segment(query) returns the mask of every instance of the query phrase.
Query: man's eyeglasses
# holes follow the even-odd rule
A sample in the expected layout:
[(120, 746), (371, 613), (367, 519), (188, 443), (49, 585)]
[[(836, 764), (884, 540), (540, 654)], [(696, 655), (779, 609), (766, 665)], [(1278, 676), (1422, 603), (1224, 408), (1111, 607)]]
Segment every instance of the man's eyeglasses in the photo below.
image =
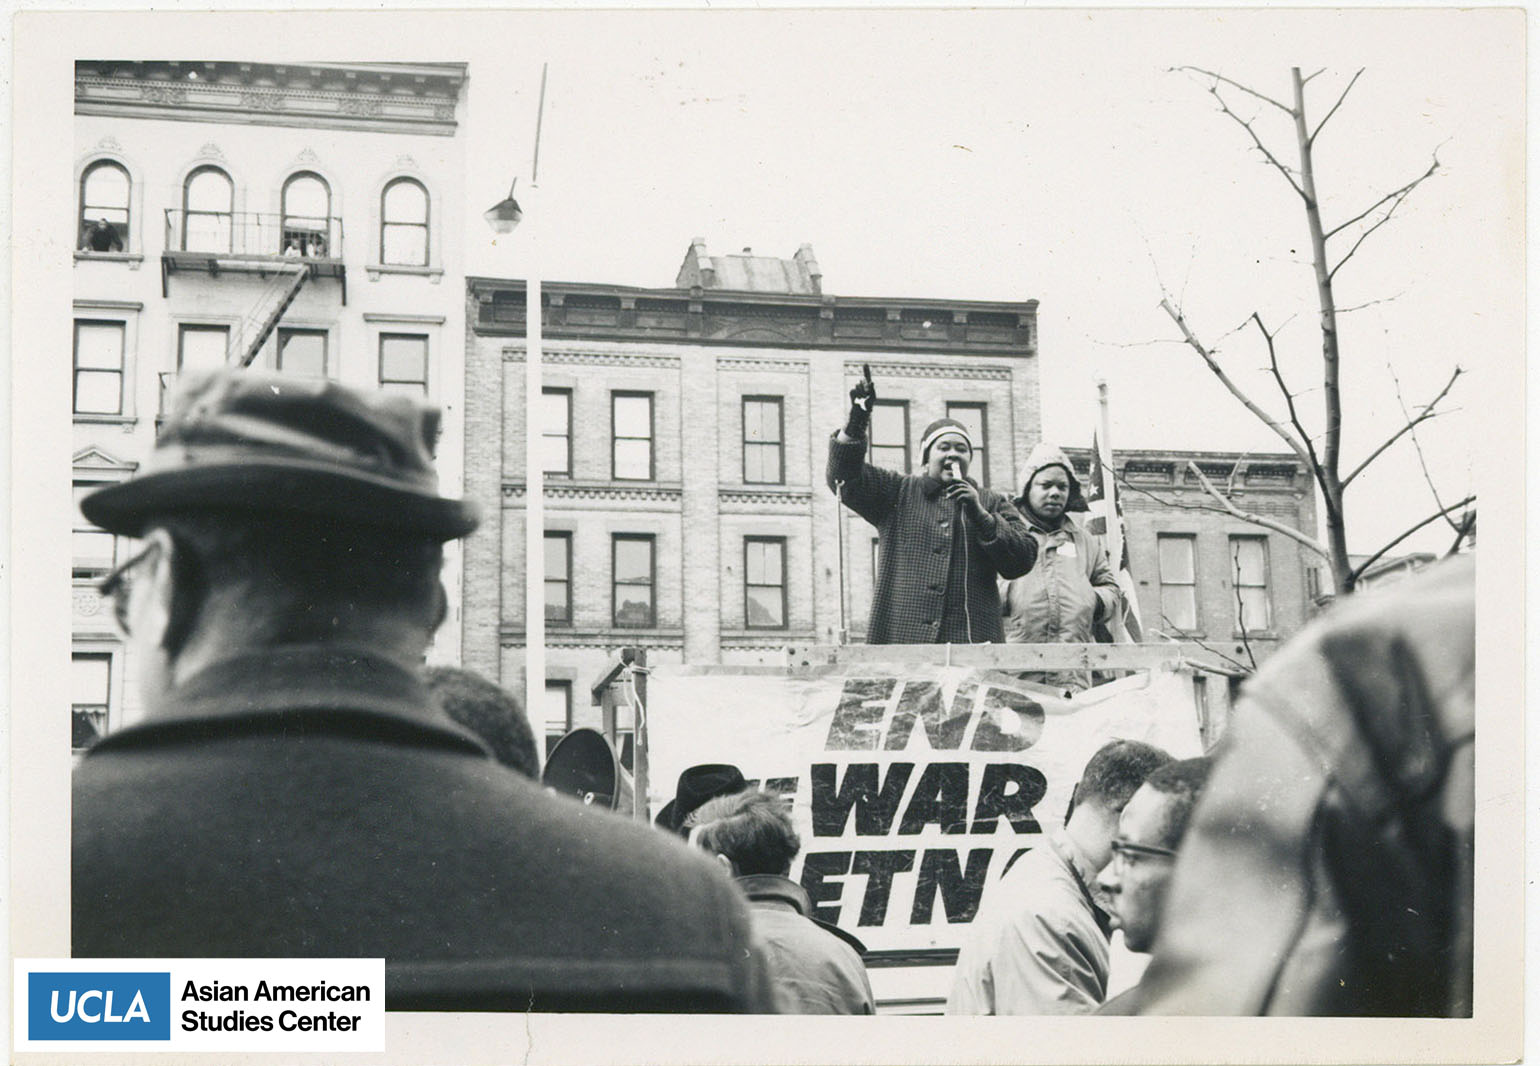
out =
[(1129, 863), (1146, 858), (1174, 858), (1177, 853), (1171, 849), (1139, 844), (1116, 839), (1111, 842), (1112, 857), (1114, 861)]
[(159, 544), (153, 541), (115, 568), (98, 583), (98, 593), (111, 600), (113, 621), (124, 638), (131, 636), (128, 613), (134, 571), (144, 563), (150, 560), (159, 548)]

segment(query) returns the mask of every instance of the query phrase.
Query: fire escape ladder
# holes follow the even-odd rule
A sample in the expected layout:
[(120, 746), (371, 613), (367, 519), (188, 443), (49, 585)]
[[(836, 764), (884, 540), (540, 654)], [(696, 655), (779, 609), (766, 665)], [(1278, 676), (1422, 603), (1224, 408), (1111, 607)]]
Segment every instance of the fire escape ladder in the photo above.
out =
[[(307, 264), (294, 264), (279, 271), (259, 300), (254, 310), (241, 324), (240, 330), (232, 340), (231, 350), (242, 352), (237, 365), (243, 368), (250, 366), (264, 344), (312, 274), (312, 267)], [(271, 305), (271, 310), (263, 311)]]

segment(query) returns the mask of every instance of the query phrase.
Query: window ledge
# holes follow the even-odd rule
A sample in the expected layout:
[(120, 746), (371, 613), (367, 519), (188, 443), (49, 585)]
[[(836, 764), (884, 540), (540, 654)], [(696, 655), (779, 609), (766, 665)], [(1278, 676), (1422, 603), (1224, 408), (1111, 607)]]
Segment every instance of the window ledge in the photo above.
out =
[(97, 414), (76, 412), (72, 415), (75, 424), (99, 424), (129, 426), (137, 424), (138, 418), (134, 416)]
[(378, 281), (382, 275), (400, 275), (428, 277), (433, 284), (439, 284), (444, 272), (443, 267), (427, 266), (413, 266), (373, 263), (366, 265), (369, 281)]
[(139, 269), (145, 256), (137, 253), (85, 252), (77, 250), (74, 254), (74, 262), (87, 261), (122, 262), (128, 264), (131, 270)]

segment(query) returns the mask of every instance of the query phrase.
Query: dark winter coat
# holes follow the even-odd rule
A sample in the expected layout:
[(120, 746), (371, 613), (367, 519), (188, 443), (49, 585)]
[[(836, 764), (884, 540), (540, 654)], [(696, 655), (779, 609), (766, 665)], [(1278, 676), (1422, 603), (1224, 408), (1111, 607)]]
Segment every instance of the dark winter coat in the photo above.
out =
[(972, 643), (1004, 641), (997, 577), (1013, 578), (1029, 572), (1035, 559), (1035, 545), (1019, 512), (1005, 496), (980, 487), (981, 504), (995, 518), (993, 534), (986, 539), (962, 511), (961, 504), (943, 497), (944, 482), (927, 475), (903, 475), (865, 463), (867, 440), (841, 442), (836, 433), (830, 441), (826, 482), (850, 508), (877, 528), (879, 535), (879, 564), (866, 638), (870, 644)]
[(598, 1011), (769, 1011), (772, 1003), (763, 957), (754, 951), (748, 909), (725, 871), (681, 842), (606, 811), (544, 793), (537, 784), (493, 761), (479, 742), (434, 710), (414, 674), (363, 649), (298, 646), (223, 660), (181, 684), (153, 720), (105, 737), (82, 758), (73, 780), (72, 952), (76, 957), (385, 957), (388, 1008)]

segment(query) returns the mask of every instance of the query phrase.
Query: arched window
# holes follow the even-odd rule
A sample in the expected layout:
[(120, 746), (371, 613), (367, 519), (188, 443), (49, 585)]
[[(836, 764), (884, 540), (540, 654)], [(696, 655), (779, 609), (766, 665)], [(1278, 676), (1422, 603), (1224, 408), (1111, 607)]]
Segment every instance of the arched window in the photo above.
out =
[(316, 174), (309, 172), (299, 172), (286, 179), (282, 192), (282, 253), (314, 257), (329, 257), (332, 253), (330, 238), (330, 190), (326, 182)]
[(225, 171), (213, 166), (204, 166), (193, 171), (184, 182), (182, 250), (208, 252), (230, 252), (232, 248), (233, 224), (233, 183)]
[(101, 160), (90, 165), (81, 176), (78, 250), (90, 252), (125, 252), (129, 245), (130, 199), (130, 179), (127, 170), (114, 160)]
[(429, 197), (423, 185), (412, 178), (397, 178), (386, 185), (382, 194), (380, 247), (381, 263), (391, 265), (428, 266), (429, 232)]

